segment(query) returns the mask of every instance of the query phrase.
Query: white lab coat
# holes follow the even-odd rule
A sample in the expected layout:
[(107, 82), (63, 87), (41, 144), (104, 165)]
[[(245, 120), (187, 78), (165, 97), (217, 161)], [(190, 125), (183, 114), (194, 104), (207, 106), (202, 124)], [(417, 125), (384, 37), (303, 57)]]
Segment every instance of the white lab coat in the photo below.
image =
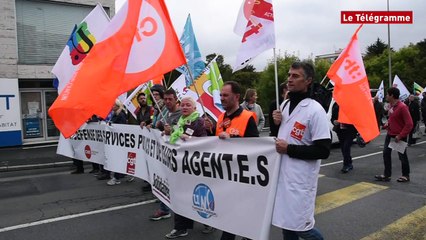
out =
[[(315, 223), (314, 217), (316, 190), (317, 192), (317, 181), (321, 160), (303, 160), (291, 158), (286, 154), (281, 154), (281, 164), (272, 221), (273, 225), (285, 229), (295, 231), (306, 231), (312, 229)], [(289, 144), (304, 145), (312, 145), (314, 140), (325, 139), (330, 139), (330, 131), (327, 117), (325, 112), (321, 105), (314, 100), (307, 98), (300, 102), (289, 117), (289, 104), (286, 105), (283, 114), (282, 122), (279, 129), (278, 138), (286, 140)], [(284, 106), (283, 102), (280, 109)]]

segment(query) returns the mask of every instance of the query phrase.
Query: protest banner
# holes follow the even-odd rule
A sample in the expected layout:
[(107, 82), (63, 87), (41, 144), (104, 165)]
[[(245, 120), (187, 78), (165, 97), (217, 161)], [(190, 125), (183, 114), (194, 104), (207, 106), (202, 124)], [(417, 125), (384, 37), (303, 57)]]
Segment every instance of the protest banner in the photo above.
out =
[[(278, 176), (279, 155), (275, 151), (274, 139), (270, 137), (254, 138), (241, 138), (221, 140), (216, 137), (194, 137), (184, 142), (180, 140), (175, 144), (168, 143), (168, 137), (163, 135), (157, 129), (146, 130), (134, 125), (116, 124), (109, 125), (96, 123), (88, 123), (69, 139), (61, 138), (61, 141), (71, 141), (71, 145), (60, 143), (62, 150), (57, 149), (59, 154), (72, 152), (66, 146), (74, 148), (75, 158), (87, 161), (94, 161), (94, 157), (87, 158), (85, 147), (90, 145), (92, 157), (94, 150), (99, 152), (94, 156), (105, 155), (103, 165), (110, 171), (132, 175), (146, 180), (151, 183), (154, 194), (175, 212), (199, 222), (230, 232), (253, 239), (268, 239), (271, 222), (273, 204)], [(253, 206), (263, 206), (260, 208), (253, 208)], [(99, 147), (103, 145), (103, 152)]]

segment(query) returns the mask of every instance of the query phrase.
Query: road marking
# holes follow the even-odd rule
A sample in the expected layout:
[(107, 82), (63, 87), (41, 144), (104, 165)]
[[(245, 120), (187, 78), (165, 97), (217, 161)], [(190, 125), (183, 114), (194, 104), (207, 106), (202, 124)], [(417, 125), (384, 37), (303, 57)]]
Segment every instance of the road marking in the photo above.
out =
[(426, 231), (425, 233), (426, 225), (426, 206), (424, 206), (416, 210), (409, 214), (386, 226), (380, 230), (368, 236), (361, 239), (362, 240), (378, 240), (385, 239), (389, 240), (410, 239), (426, 239)]
[[(353, 157), (352, 160), (354, 160), (368, 157), (376, 155), (381, 154), (384, 152), (382, 151), (378, 152), (376, 152), (364, 155), (359, 156), (357, 157)], [(343, 160), (339, 160), (341, 161), (332, 162), (324, 164), (321, 164), (321, 167), (325, 167), (327, 166), (334, 165), (338, 164), (343, 163)]]
[[(381, 154), (384, 152), (382, 151), (378, 151), (380, 152), (376, 152), (368, 154), (355, 157), (352, 158), (352, 160), (354, 160), (368, 157), (376, 155)], [(321, 164), (321, 167), (325, 167), (327, 166), (334, 165), (338, 164), (343, 163), (343, 160), (339, 160), (341, 161), (332, 162), (324, 164)], [(415, 144), (413, 144), (413, 146), (416, 145), (420, 145), (426, 143), (426, 141), (421, 141), (423, 142), (419, 142)]]
[(316, 198), (316, 203), (315, 214), (319, 214), (330, 210), (344, 205), (351, 202), (376, 193), (383, 190), (387, 189), (388, 187), (365, 182), (361, 182), (332, 192), (321, 195)]
[(103, 209), (87, 212), (76, 214), (54, 218), (37, 221), (29, 223), (12, 226), (3, 228), (0, 229), (0, 233), (19, 229), (50, 223), (55, 222), (67, 220), (80, 217), (97, 214), (107, 212), (129, 208), (148, 204), (153, 203), (157, 201), (157, 199), (154, 199), (141, 202), (126, 205), (113, 207), (109, 208)]

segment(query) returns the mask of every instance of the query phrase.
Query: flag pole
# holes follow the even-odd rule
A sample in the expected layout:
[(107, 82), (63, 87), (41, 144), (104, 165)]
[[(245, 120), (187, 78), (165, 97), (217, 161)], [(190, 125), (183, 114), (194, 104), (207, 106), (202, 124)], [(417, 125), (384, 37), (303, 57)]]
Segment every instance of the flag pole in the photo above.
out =
[(274, 68), (275, 82), (276, 98), (276, 109), (279, 110), (279, 104), (280, 106), (279, 99), (279, 92), (278, 81), (277, 64), (276, 50), (277, 49), (273, 48), (274, 62)]
[[(173, 71), (174, 70), (170, 71), (169, 77), (167, 83), (169, 83), (171, 85), (170, 83)], [(164, 77), (163, 75), (164, 82), (166, 82), (164, 78)], [(167, 84), (166, 83), (166, 85), (167, 85)]]
[[(165, 88), (166, 89), (168, 89), (167, 84), (163, 73), (162, 81)], [(171, 74), (170, 75), (171, 77)]]
[(325, 75), (322, 80), (321, 79), (320, 85), (323, 85), (323, 83), (327, 77), (327, 74), (325, 74)]

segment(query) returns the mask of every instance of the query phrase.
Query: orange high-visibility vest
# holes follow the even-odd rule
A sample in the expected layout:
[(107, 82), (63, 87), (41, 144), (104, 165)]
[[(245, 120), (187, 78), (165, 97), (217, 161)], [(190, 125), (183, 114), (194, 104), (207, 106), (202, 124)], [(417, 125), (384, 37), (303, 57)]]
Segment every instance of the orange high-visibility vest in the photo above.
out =
[(219, 116), (216, 128), (216, 136), (220, 134), (220, 133), (224, 131), (231, 135), (237, 135), (241, 137), (245, 137), (244, 136), (250, 117), (253, 117), (253, 113), (244, 109), (240, 115), (235, 117), (231, 120), (230, 126), (224, 130), (223, 125), (223, 121), (225, 116), (225, 112), (223, 113)]

